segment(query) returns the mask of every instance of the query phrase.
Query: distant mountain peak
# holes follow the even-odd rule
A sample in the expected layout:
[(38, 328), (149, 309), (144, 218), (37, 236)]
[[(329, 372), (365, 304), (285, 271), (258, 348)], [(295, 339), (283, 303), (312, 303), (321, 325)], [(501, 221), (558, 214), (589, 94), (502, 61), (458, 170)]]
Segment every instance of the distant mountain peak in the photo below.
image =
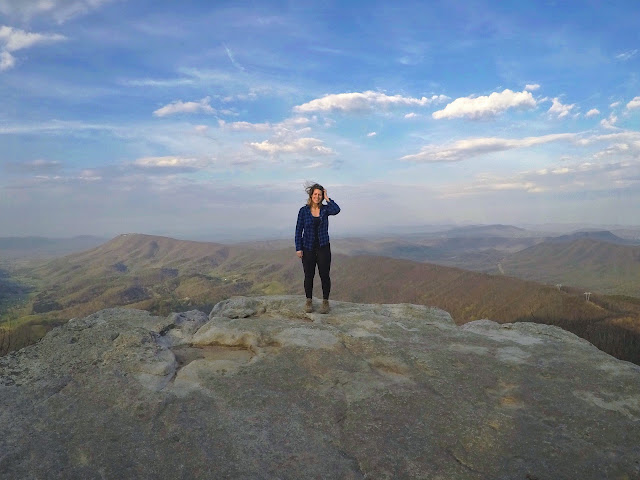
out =
[(569, 234), (551, 238), (545, 241), (552, 243), (570, 243), (579, 240), (587, 239), (592, 240), (620, 245), (630, 245), (634, 243), (617, 236), (610, 231), (606, 230), (600, 230), (594, 231), (588, 230), (590, 231), (580, 231)]

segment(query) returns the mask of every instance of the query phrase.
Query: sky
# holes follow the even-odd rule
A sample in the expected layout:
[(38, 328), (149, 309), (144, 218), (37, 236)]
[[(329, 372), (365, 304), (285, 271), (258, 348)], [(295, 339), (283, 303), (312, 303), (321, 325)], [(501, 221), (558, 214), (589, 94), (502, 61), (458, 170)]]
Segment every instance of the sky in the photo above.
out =
[(483, 0), (334, 2), (330, 1), (0, 0), (0, 237), (32, 235), (62, 237), (87, 234), (105, 236), (134, 232), (203, 239), (249, 239), (293, 236), (298, 209), (305, 203), (304, 182), (320, 182), (343, 211), (331, 220), (331, 231), (343, 236), (377, 231), (397, 232), (429, 225), (507, 224), (516, 225), (547, 224), (640, 225), (640, 3), (633, 1), (491, 1)]

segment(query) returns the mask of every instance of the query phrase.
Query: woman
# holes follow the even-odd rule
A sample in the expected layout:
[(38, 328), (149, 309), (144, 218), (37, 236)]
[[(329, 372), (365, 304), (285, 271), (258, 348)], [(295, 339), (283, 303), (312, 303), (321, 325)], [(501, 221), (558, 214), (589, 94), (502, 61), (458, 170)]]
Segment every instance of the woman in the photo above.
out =
[(319, 313), (329, 313), (329, 297), (331, 286), (330, 275), (331, 254), (328, 230), (328, 216), (340, 213), (340, 208), (328, 195), (326, 190), (320, 185), (316, 183), (305, 187), (308, 197), (307, 204), (299, 209), (295, 233), (295, 244), (297, 256), (302, 259), (305, 278), (304, 283), (306, 298), (305, 312), (309, 313), (313, 311), (312, 295), (316, 264), (320, 276), (323, 294), (323, 302)]

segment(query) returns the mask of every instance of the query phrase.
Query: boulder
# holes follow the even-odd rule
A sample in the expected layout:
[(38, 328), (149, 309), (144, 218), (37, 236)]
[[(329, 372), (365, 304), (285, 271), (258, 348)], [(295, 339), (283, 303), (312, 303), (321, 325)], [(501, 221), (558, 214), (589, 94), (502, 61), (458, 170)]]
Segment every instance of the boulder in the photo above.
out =
[(612, 358), (578, 337), (556, 327), (528, 323), (500, 324), (485, 319), (457, 327), (445, 311), (409, 304), (379, 305), (332, 302), (329, 315), (305, 314), (302, 296), (234, 297), (217, 304), (209, 315), (195, 311), (158, 318), (142, 311), (120, 308), (104, 310), (54, 329), (37, 344), (0, 358), (0, 479), (110, 479), (277, 478), (376, 479), (409, 478), (448, 479), (631, 479), (640, 477), (640, 367)]

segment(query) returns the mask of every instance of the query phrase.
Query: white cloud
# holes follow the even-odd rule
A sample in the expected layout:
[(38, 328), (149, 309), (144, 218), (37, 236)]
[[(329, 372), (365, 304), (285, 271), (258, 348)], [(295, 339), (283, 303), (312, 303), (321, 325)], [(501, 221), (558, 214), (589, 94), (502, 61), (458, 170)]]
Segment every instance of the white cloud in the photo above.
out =
[(640, 108), (640, 96), (637, 96), (629, 102), (627, 103), (626, 108), (629, 109), (635, 109)]
[(316, 162), (312, 163), (303, 167), (303, 168), (308, 169), (315, 169), (325, 167), (327, 166), (327, 164), (322, 162)]
[(335, 154), (333, 150), (323, 145), (321, 140), (314, 138), (300, 138), (292, 140), (281, 140), (277, 139), (271, 140), (266, 140), (260, 143), (256, 142), (250, 143), (249, 146), (257, 152), (273, 155), (282, 154), (321, 155), (330, 155)]
[(202, 134), (206, 132), (208, 130), (208, 126), (206, 125), (196, 125), (194, 128), (194, 130), (198, 133)]
[(3, 48), (5, 51), (12, 52), (28, 48), (38, 44), (43, 44), (56, 42), (66, 40), (65, 36), (58, 34), (47, 34), (33, 33), (7, 26), (2, 26), (0, 29), (0, 40), (3, 44)]
[(94, 182), (102, 180), (103, 177), (101, 176), (97, 170), (90, 169), (86, 169), (81, 171), (77, 178), (80, 180), (90, 182)]
[(161, 156), (159, 157), (145, 157), (137, 159), (133, 163), (134, 166), (144, 168), (148, 168), (186, 170), (194, 170), (204, 168), (210, 163), (210, 161), (196, 158), (192, 158), (175, 156)]
[(58, 171), (62, 169), (62, 164), (60, 161), (40, 159), (26, 162), (10, 162), (4, 165), (6, 170), (12, 173), (25, 173), (29, 174), (40, 173), (44, 173), (54, 171)]
[(588, 118), (595, 116), (600, 114), (600, 111), (597, 109), (593, 108), (587, 112), (585, 116)]
[(524, 90), (529, 91), (534, 91), (539, 89), (541, 85), (537, 84), (527, 84)]
[(373, 137), (377, 135), (377, 133), (375, 132), (371, 132), (367, 134), (367, 137)]
[(564, 134), (554, 134), (537, 137), (528, 137), (520, 139), (509, 139), (492, 137), (482, 138), (475, 138), (460, 140), (452, 144), (443, 146), (437, 145), (430, 145), (423, 147), (419, 153), (402, 157), (401, 160), (424, 163), (447, 162), (456, 162), (468, 159), (479, 155), (521, 148), (525, 148), (557, 141), (571, 141), (577, 138), (575, 134), (566, 133)]
[(226, 129), (234, 131), (241, 131), (262, 132), (271, 130), (274, 127), (269, 123), (252, 123), (244, 121), (234, 122), (228, 123), (223, 120), (218, 121), (220, 127)]
[(612, 113), (608, 118), (604, 119), (602, 119), (600, 123), (602, 127), (607, 128), (616, 128), (615, 125), (617, 123), (618, 117)]
[(453, 184), (443, 188), (445, 197), (454, 197), (485, 193), (493, 193), (504, 190), (522, 191), (530, 193), (551, 192), (555, 193), (570, 192), (603, 192), (631, 188), (640, 189), (640, 132), (624, 131), (603, 135), (597, 135), (576, 140), (576, 144), (583, 146), (599, 143), (605, 143), (603, 148), (587, 156), (573, 160), (561, 159), (559, 165), (551, 165), (541, 169), (524, 171), (504, 176), (489, 173), (479, 174), (472, 183), (467, 185)]
[[(477, 176), (475, 181), (465, 186), (454, 185), (444, 188), (444, 197), (458, 197), (476, 194), (485, 194), (508, 190), (515, 191), (522, 191), (536, 194), (546, 192), (563, 193), (567, 192), (608, 191), (630, 188), (637, 188), (640, 184), (640, 162), (636, 160), (628, 160), (604, 162), (583, 160), (559, 167), (520, 172), (510, 176), (503, 177), (492, 174), (482, 174)], [(606, 157), (596, 153), (595, 157)]]
[(268, 122), (260, 123), (252, 123), (244, 121), (232, 122), (227, 122), (223, 120), (218, 120), (219, 127), (223, 129), (239, 132), (264, 132), (271, 131), (281, 138), (304, 134), (308, 133), (311, 129), (308, 125), (317, 120), (314, 116), (312, 119), (297, 116), (285, 119), (281, 122), (272, 124)]
[(368, 112), (377, 108), (386, 109), (396, 107), (423, 106), (427, 106), (433, 103), (438, 103), (446, 101), (448, 97), (441, 95), (435, 95), (430, 98), (424, 97), (420, 98), (406, 97), (399, 95), (390, 96), (379, 92), (370, 91), (360, 92), (333, 94), (327, 95), (321, 98), (313, 100), (304, 104), (294, 107), (294, 111), (298, 112), (329, 111), (339, 111), (351, 113), (358, 112)]
[(634, 50), (630, 50), (625, 52), (623, 52), (615, 56), (616, 60), (626, 61), (630, 59), (635, 56), (638, 52), (638, 51), (639, 50), (635, 49)]
[(572, 109), (574, 108), (575, 104), (563, 104), (559, 101), (558, 97), (552, 99), (552, 105), (548, 111), (548, 113), (554, 115), (558, 118), (563, 118), (569, 115)]
[(181, 113), (206, 113), (211, 114), (216, 112), (209, 103), (210, 101), (210, 97), (206, 97), (197, 102), (183, 102), (179, 100), (173, 102), (158, 109), (153, 112), (153, 115), (160, 117)]
[(0, 26), (0, 70), (7, 70), (15, 66), (15, 58), (11, 53), (41, 44), (48, 44), (66, 40), (65, 36), (57, 34), (47, 34), (33, 33), (7, 26)]
[(9, 69), (14, 67), (15, 65), (15, 57), (12, 56), (9, 52), (5, 51), (1, 51), (0, 54), (0, 71), (8, 70)]
[(413, 112), (411, 112), (407, 114), (404, 117), (404, 118), (409, 119), (417, 117), (417, 114)]
[(62, 23), (72, 18), (86, 13), (114, 0), (0, 0), (0, 13), (10, 16), (17, 16), (27, 20), (40, 15), (45, 15), (51, 17), (58, 23)]
[(621, 103), (620, 101), (615, 101), (617, 102), (614, 102), (610, 104), (610, 108), (614, 108), (618, 107)]
[(591, 137), (586, 138), (577, 140), (576, 144), (583, 145), (588, 145), (592, 144), (596, 142), (613, 142), (618, 143), (625, 142), (640, 145), (640, 132), (628, 131), (624, 131), (620, 132), (601, 135), (595, 135)]
[(231, 62), (233, 66), (242, 71), (245, 71), (244, 67), (237, 62), (232, 51), (225, 45), (223, 45), (228, 57)]
[(509, 89), (505, 89), (502, 93), (494, 92), (488, 96), (472, 97), (474, 96), (457, 98), (443, 109), (432, 113), (434, 119), (453, 118), (468, 117), (466, 118), (476, 119), (495, 116), (512, 108), (534, 108), (537, 102), (529, 91), (515, 92)]

